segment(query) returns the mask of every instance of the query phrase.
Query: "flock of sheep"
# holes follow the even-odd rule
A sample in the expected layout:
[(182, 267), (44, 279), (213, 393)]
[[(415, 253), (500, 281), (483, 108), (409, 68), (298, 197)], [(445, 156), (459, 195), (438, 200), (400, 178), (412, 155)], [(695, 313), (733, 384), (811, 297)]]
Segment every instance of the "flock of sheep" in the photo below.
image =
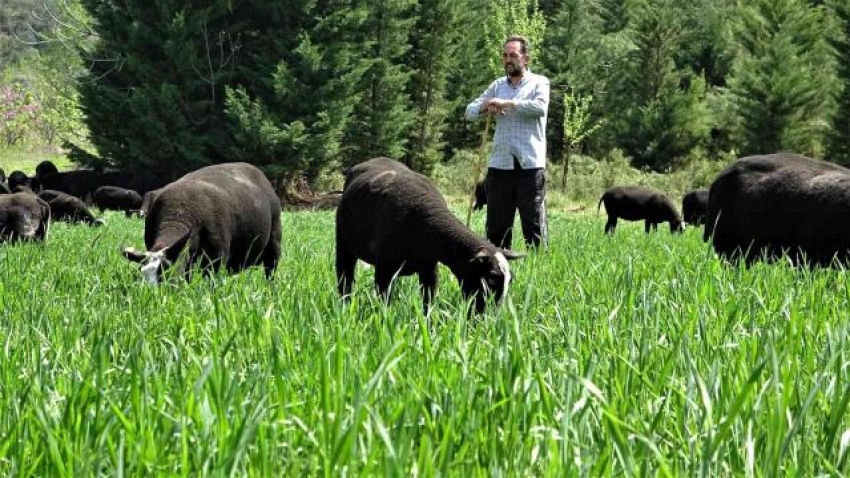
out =
[[(254, 265), (263, 265), (267, 278), (273, 275), (281, 254), (281, 203), (268, 179), (258, 168), (247, 163), (227, 163), (202, 168), (169, 183), (128, 173), (102, 173), (81, 189), (80, 183), (87, 173), (59, 171), (46, 161), (38, 166), (34, 179), (13, 172), (0, 194), (0, 241), (45, 240), (51, 218), (100, 224), (82, 199), (89, 199), (101, 209), (117, 209), (145, 216), (145, 252), (125, 247), (122, 254), (129, 260), (139, 264), (142, 275), (150, 284), (160, 281), (165, 270), (174, 266), (187, 275), (196, 267), (206, 273), (223, 268), (234, 273)], [(646, 233), (667, 221), (673, 233), (684, 230), (684, 224), (705, 224), (704, 241), (710, 241), (721, 258), (750, 261), (787, 256), (797, 263), (824, 265), (847, 262), (850, 248), (850, 169), (789, 153), (740, 158), (720, 173), (707, 191), (694, 191), (683, 197), (683, 218), (663, 193), (636, 186), (620, 186), (606, 191), (600, 200), (608, 215), (604, 232), (613, 234), (618, 218), (645, 221)], [(439, 262), (446, 265), (459, 282), (463, 296), (479, 313), (490, 299), (497, 302), (507, 294), (511, 279), (509, 262), (524, 255), (496, 247), (469, 229), (450, 211), (441, 193), (428, 178), (389, 158), (374, 158), (346, 171), (345, 186), (336, 214), (336, 273), (339, 292), (344, 299), (351, 293), (356, 263), (359, 259), (374, 266), (376, 289), (386, 300), (394, 277), (417, 274), (426, 308), (436, 292)], [(129, 184), (135, 181), (140, 191), (102, 182)], [(480, 189), (476, 206), (484, 205)]]

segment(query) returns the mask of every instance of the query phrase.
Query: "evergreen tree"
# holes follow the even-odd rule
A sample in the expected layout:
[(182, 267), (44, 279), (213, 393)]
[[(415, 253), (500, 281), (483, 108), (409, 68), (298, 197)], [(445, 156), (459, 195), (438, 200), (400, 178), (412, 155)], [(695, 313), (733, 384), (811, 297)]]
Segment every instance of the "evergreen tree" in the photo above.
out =
[(687, 156), (695, 149), (703, 145), (708, 133), (708, 111), (704, 100), (705, 84), (700, 77), (691, 78), (690, 72), (680, 72), (675, 67), (675, 56), (681, 37), (680, 11), (671, 0), (657, 2), (644, 2), (635, 12), (635, 24), (632, 36), (635, 48), (631, 55), (628, 70), (619, 88), (618, 97), (627, 105), (619, 119), (614, 121), (619, 146), (633, 158), (634, 165), (655, 170), (664, 170), (670, 168), (676, 160)]
[(841, 84), (841, 91), (837, 100), (837, 110), (831, 121), (832, 128), (828, 137), (827, 148), (827, 159), (850, 167), (850, 4), (843, 0), (834, 0), (831, 5), (841, 31), (830, 41), (836, 54), (837, 74)]
[(676, 66), (678, 70), (690, 69), (696, 75), (703, 76), (710, 87), (725, 86), (727, 77), (730, 71), (733, 55), (728, 18), (734, 15), (734, 0), (689, 0), (677, 2), (677, 9), (680, 13), (682, 32), (679, 45), (675, 54)]
[(442, 135), (446, 125), (446, 119), (450, 112), (446, 89), (448, 74), (456, 49), (454, 45), (462, 26), (458, 23), (459, 15), (459, 3), (453, 0), (421, 0), (417, 7), (416, 22), (410, 37), (411, 49), (407, 63), (412, 72), (408, 92), (412, 102), (415, 119), (409, 135), (409, 148), (404, 159), (406, 164), (415, 170), (428, 174), (441, 158), (444, 145)]
[(353, 2), (355, 6), (349, 14), (358, 20), (352, 27), (359, 34), (362, 57), (359, 64), (363, 72), (356, 87), (362, 96), (354, 108), (352, 117), (346, 129), (344, 139), (346, 146), (342, 151), (343, 164), (350, 166), (376, 156), (387, 156), (394, 159), (401, 159), (406, 153), (409, 130), (414, 120), (414, 112), (406, 89), (411, 73), (403, 61), (409, 49), (408, 39), (415, 20), (414, 13), (415, 0), (362, 0)]
[(342, 138), (354, 105), (359, 99), (355, 84), (362, 72), (357, 65), (362, 55), (356, 31), (350, 27), (357, 17), (352, 15), (347, 2), (293, 3), (270, 1), (265, 4), (270, 10), (263, 12), (270, 23), (261, 34), (267, 41), (265, 47), (254, 52), (254, 64), (261, 68), (253, 74), (257, 81), (228, 89), (226, 108), (234, 141), (232, 150), (235, 158), (263, 165), (270, 176), (284, 181), (302, 173), (309, 181), (315, 179), (323, 169), (337, 161), (342, 148)]
[(230, 160), (230, 137), (223, 109), (225, 85), (248, 83), (248, 78), (238, 76), (242, 66), (250, 61), (256, 42), (249, 25), (237, 23), (234, 18), (250, 16), (231, 9), (231, 2), (224, 0), (211, 1), (206, 7), (189, 7), (183, 2), (118, 2), (111, 0), (83, 0), (82, 4), (90, 15), (99, 39), (92, 52), (83, 52), (83, 60), (89, 64), (88, 74), (80, 85), (81, 101), (91, 140), (100, 154), (99, 167), (108, 165), (147, 170), (170, 176), (208, 164)]
[[(539, 62), (542, 66), (542, 72), (549, 78), (552, 92), (550, 100), (548, 132), (548, 150), (551, 158), (561, 158), (564, 145), (564, 105), (563, 100), (568, 93), (570, 97), (590, 97), (597, 91), (605, 91), (608, 78), (605, 69), (610, 52), (603, 41), (602, 22), (598, 14), (598, 5), (595, 0), (565, 0), (557, 13), (547, 24)], [(592, 117), (599, 113), (595, 108), (587, 113)]]
[(602, 29), (603, 33), (616, 33), (626, 28), (630, 21), (629, 0), (600, 0), (598, 5), (599, 15), (602, 20)]
[(814, 156), (822, 155), (825, 129), (833, 107), (833, 97), (836, 88), (833, 59), (827, 48), (825, 37), (830, 29), (821, 7), (813, 7), (803, 0), (755, 0), (740, 7), (736, 39), (739, 50), (729, 82), (729, 96), (737, 141), (743, 154), (759, 154), (787, 150)]

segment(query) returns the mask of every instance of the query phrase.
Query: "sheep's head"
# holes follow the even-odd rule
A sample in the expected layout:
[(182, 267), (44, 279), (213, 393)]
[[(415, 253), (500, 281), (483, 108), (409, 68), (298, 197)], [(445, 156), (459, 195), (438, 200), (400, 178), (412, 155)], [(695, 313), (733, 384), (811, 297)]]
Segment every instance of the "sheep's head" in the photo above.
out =
[(476, 312), (481, 313), (484, 309), (488, 299), (492, 297), (497, 304), (507, 294), (511, 280), (511, 274), (508, 261), (521, 258), (525, 255), (508, 250), (493, 247), (480, 250), (470, 261), (459, 275), (462, 293), (466, 299), (474, 298)]
[(150, 284), (155, 285), (159, 283), (165, 271), (169, 269), (176, 261), (187, 242), (190, 235), (188, 232), (170, 246), (162, 247), (155, 246), (151, 251), (138, 251), (131, 247), (124, 247), (121, 252), (127, 259), (141, 265), (140, 270), (145, 281)]

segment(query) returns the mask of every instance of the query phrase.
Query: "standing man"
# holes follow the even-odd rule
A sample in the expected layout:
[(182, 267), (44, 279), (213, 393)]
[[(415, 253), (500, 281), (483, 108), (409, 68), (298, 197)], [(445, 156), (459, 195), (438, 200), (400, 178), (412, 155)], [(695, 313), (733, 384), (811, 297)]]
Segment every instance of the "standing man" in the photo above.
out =
[(529, 57), (529, 44), (527, 38), (520, 36), (511, 36), (503, 43), (502, 62), (507, 75), (493, 81), (480, 97), (466, 107), (466, 118), (473, 119), (488, 115), (492, 116), (496, 122), (492, 153), (490, 157), (487, 179), (487, 201), (486, 236), (494, 245), (510, 249), (512, 240), (512, 230), (515, 212), (518, 208), (526, 245), (532, 247), (547, 244), (548, 236), (545, 206), (546, 123), (550, 91), (549, 81), (545, 76), (534, 74), (528, 69)]

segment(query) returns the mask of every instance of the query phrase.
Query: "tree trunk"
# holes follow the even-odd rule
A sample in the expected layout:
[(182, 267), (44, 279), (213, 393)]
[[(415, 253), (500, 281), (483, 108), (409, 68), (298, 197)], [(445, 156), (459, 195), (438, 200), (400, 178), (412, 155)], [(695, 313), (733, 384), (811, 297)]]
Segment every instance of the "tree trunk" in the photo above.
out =
[(564, 145), (563, 162), (562, 189), (565, 194), (567, 193), (567, 178), (569, 170), (569, 165), (572, 147), (570, 142), (566, 141)]

